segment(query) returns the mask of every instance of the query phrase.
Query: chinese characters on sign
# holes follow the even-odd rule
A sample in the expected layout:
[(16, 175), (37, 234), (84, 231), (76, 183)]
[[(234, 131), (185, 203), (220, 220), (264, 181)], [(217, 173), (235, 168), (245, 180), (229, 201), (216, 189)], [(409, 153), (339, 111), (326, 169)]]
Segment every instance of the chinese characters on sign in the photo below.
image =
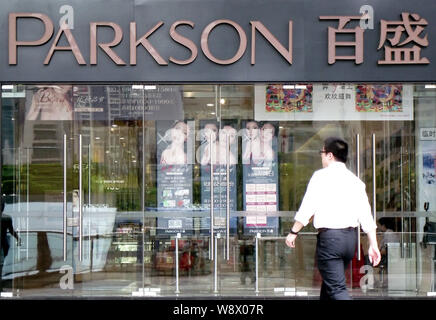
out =
[[(363, 16), (320, 16), (320, 20), (339, 20), (339, 25), (337, 30), (331, 27), (328, 28), (328, 64), (334, 64), (338, 60), (355, 60), (355, 64), (359, 64), (363, 63), (363, 36), (364, 30), (360, 26), (353, 29), (344, 29), (345, 25), (351, 20), (359, 20), (363, 18)], [(355, 56), (338, 56), (336, 53), (336, 48), (339, 46), (351, 46), (355, 47)], [(354, 33), (356, 41), (354, 42), (346, 42), (342, 41), (340, 42), (336, 40), (336, 34), (340, 33), (347, 34), (352, 34)]]
[[(351, 100), (352, 98), (352, 94), (348, 92), (350, 91), (348, 90), (354, 90), (354, 88), (350, 85), (345, 85), (335, 86), (333, 92), (330, 92), (329, 87), (330, 86), (325, 84), (322, 88), (324, 93), (324, 99), (327, 100)], [(347, 89), (348, 91), (346, 92), (343, 91)]]
[(420, 128), (420, 140), (436, 140), (436, 128)]
[[(427, 47), (429, 44), (427, 34), (423, 35), (424, 28), (429, 23), (417, 14), (411, 14), (407, 12), (401, 13), (402, 21), (393, 21), (381, 20), (380, 38), (377, 50), (384, 48), (384, 60), (379, 60), (377, 64), (430, 64), (429, 58), (421, 57), (421, 47)], [(338, 20), (339, 24), (337, 29), (328, 26), (328, 63), (333, 64), (338, 60), (354, 60), (356, 64), (361, 64), (364, 60), (363, 54), (364, 42), (364, 30), (359, 26), (352, 28), (346, 28), (346, 25), (352, 20), (358, 20), (368, 18), (364, 15), (360, 16), (320, 16), (319, 20)], [(353, 47), (355, 54), (344, 56), (338, 55), (336, 51), (338, 47)], [(356, 41), (338, 41), (336, 36), (340, 34), (352, 34)], [(388, 37), (388, 34), (393, 35), (392, 37)]]
[[(426, 48), (428, 45), (427, 33), (422, 39), (420, 36), (424, 28), (422, 27), (428, 24), (425, 19), (420, 19), (420, 16), (416, 14), (402, 13), (402, 21), (391, 21), (381, 20), (381, 35), (378, 49), (379, 51), (387, 39), (393, 47), (384, 46), (385, 52), (385, 60), (381, 61), (378, 61), (378, 64), (429, 64), (429, 59), (420, 57), (421, 52), (421, 48), (415, 44), (412, 48), (402, 47), (412, 41)], [(407, 38), (400, 43), (401, 36), (405, 30), (407, 34)], [(387, 38), (387, 33), (395, 33), (393, 38)], [(414, 20), (416, 21), (410, 21), (410, 15)], [(395, 27), (388, 27), (390, 26), (397, 26)], [(412, 29), (414, 25), (416, 28)]]

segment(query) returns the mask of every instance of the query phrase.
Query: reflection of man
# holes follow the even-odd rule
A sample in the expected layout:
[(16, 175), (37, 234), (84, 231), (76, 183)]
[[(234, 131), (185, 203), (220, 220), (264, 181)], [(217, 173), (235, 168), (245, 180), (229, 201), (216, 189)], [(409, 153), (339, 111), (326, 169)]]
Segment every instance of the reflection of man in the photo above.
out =
[(184, 149), (184, 145), (187, 139), (188, 133), (188, 127), (186, 123), (179, 121), (169, 130), (170, 140), (171, 138), (171, 144), (162, 152), (160, 163), (165, 164), (182, 165), (187, 163), (187, 157)]
[(69, 96), (71, 86), (63, 85), (58, 85), (54, 86), (45, 86), (39, 89), (33, 96), (30, 108), (26, 116), (26, 120), (72, 120), (73, 116), (72, 111), (71, 99)]
[(17, 245), (19, 245), (20, 240), (18, 235), (16, 231), (14, 230), (12, 220), (10, 216), (3, 214), (4, 209), (5, 205), (3, 197), (1, 199), (1, 237), (0, 260), (0, 292), (2, 289), (2, 272), (5, 259), (8, 254), (10, 246), (8, 241), (7, 232), (8, 232), (15, 237), (17, 241)]
[(357, 243), (357, 227), (360, 223), (364, 232), (368, 234), (369, 244), (368, 255), (371, 263), (375, 266), (380, 262), (380, 253), (377, 245), (376, 232), (376, 225), (371, 214), (371, 210), (365, 190), (365, 184), (345, 167), (348, 151), (348, 146), (346, 142), (340, 139), (331, 137), (325, 140), (323, 149), (320, 151), (323, 169), (316, 171), (310, 180), (301, 205), (295, 217), (295, 222), (286, 239), (286, 243), (289, 247), (294, 248), (297, 234), (309, 221), (314, 216), (313, 224), (318, 230), (316, 252), (318, 268), (323, 279), (320, 300), (347, 300), (351, 299), (347, 291), (345, 279), (345, 269), (355, 254)]
[(396, 243), (400, 242), (400, 238), (398, 233), (393, 232), (394, 226), (394, 220), (395, 219), (391, 218), (384, 217), (379, 219), (377, 224), (379, 229), (383, 232), (381, 241), (380, 242), (379, 247), (381, 254), (381, 265), (385, 266), (386, 268), (387, 258), (387, 247), (388, 243)]

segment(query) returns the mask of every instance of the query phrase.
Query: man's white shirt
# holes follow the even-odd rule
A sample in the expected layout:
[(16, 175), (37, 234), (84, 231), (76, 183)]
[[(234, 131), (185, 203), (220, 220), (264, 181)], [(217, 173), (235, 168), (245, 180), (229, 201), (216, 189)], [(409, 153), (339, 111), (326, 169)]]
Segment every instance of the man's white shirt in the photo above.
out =
[(338, 228), (357, 227), (360, 223), (363, 231), (367, 233), (378, 228), (371, 213), (371, 209), (365, 189), (365, 184), (341, 162), (333, 162), (327, 167), (316, 171), (313, 175), (310, 180), (300, 208), (296, 214), (295, 219), (305, 226), (309, 223), (310, 218), (314, 215), (313, 224), (316, 229), (323, 228), (340, 229)]

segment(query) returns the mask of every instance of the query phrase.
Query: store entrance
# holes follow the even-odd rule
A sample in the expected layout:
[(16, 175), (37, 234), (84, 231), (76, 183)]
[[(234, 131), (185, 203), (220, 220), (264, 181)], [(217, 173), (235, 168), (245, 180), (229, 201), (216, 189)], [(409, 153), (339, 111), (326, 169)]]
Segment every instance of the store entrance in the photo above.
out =
[[(424, 251), (419, 244), (419, 217), (424, 217), (418, 208), (417, 191), (417, 154), (416, 123), (410, 113), (380, 113), (391, 118), (383, 120), (372, 110), (358, 115), (363, 119), (344, 119), (347, 115), (316, 112), (299, 101), (313, 92), (311, 86), (286, 92), (289, 98), (288, 109), (259, 112), (259, 105), (266, 106), (260, 95), (269, 94), (271, 106), (279, 99), (276, 88), (270, 92), (263, 85), (37, 85), (17, 86), (2, 98), (2, 133), (3, 155), (2, 190), (5, 202), (4, 217), (10, 216), (19, 241), (8, 233), (10, 248), (3, 264), (2, 281), (4, 291), (19, 296), (208, 296), (217, 294), (226, 296), (259, 295), (267, 296), (298, 295), (318, 296), (321, 283), (315, 262), (316, 232), (311, 223), (301, 232), (295, 249), (286, 248), (285, 240), (313, 172), (322, 168), (319, 153), (325, 138), (337, 135), (349, 143), (349, 157), (346, 166), (364, 180), (375, 221), (387, 217), (389, 233), (380, 227), (379, 240), (385, 247), (385, 264), (371, 270), (366, 260), (367, 238), (361, 233), (359, 250), (347, 274), (348, 286), (358, 294), (370, 289), (386, 295), (388, 291), (415, 292), (419, 286), (418, 267)], [(331, 101), (323, 100), (321, 106), (333, 107)]]
[[(255, 278), (254, 261), (254, 234), (247, 234), (243, 237), (237, 237), (241, 232), (244, 218), (238, 215), (242, 201), (238, 182), (241, 178), (242, 169), (241, 158), (240, 120), (244, 112), (252, 115), (247, 99), (252, 99), (252, 92), (248, 86), (236, 91), (232, 85), (231, 90), (222, 85), (184, 85), (183, 90), (183, 110), (181, 117), (165, 120), (148, 121), (145, 127), (145, 135), (149, 150), (155, 150), (155, 152), (145, 154), (145, 189), (147, 195), (145, 213), (145, 222), (148, 227), (145, 234), (146, 259), (144, 276), (146, 285), (152, 290), (190, 295), (209, 295), (215, 293), (222, 293), (226, 288), (230, 292), (253, 291)], [(249, 285), (241, 288), (241, 282), (245, 282), (245, 274)], [(242, 267), (239, 257), (242, 255), (245, 261)]]

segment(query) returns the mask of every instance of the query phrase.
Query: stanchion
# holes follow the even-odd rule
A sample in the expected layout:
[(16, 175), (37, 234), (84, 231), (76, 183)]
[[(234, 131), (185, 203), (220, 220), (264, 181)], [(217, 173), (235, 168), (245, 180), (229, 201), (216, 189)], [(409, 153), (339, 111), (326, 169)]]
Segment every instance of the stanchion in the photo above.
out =
[(259, 253), (258, 255), (259, 241), (261, 234), (259, 233), (257, 233), (255, 240), (255, 293), (258, 294), (259, 292), (259, 274), (258, 265), (259, 265), (258, 261)]
[(181, 237), (181, 233), (177, 233), (175, 241), (175, 261), (176, 267), (175, 265), (176, 271), (176, 288), (175, 293), (178, 294), (180, 293), (179, 286), (179, 238)]
[(214, 258), (214, 293), (217, 294), (218, 292), (218, 257), (217, 253), (218, 247), (218, 243), (217, 239), (220, 239), (220, 234), (219, 232), (215, 238), (214, 247), (215, 252), (214, 253), (215, 260)]

